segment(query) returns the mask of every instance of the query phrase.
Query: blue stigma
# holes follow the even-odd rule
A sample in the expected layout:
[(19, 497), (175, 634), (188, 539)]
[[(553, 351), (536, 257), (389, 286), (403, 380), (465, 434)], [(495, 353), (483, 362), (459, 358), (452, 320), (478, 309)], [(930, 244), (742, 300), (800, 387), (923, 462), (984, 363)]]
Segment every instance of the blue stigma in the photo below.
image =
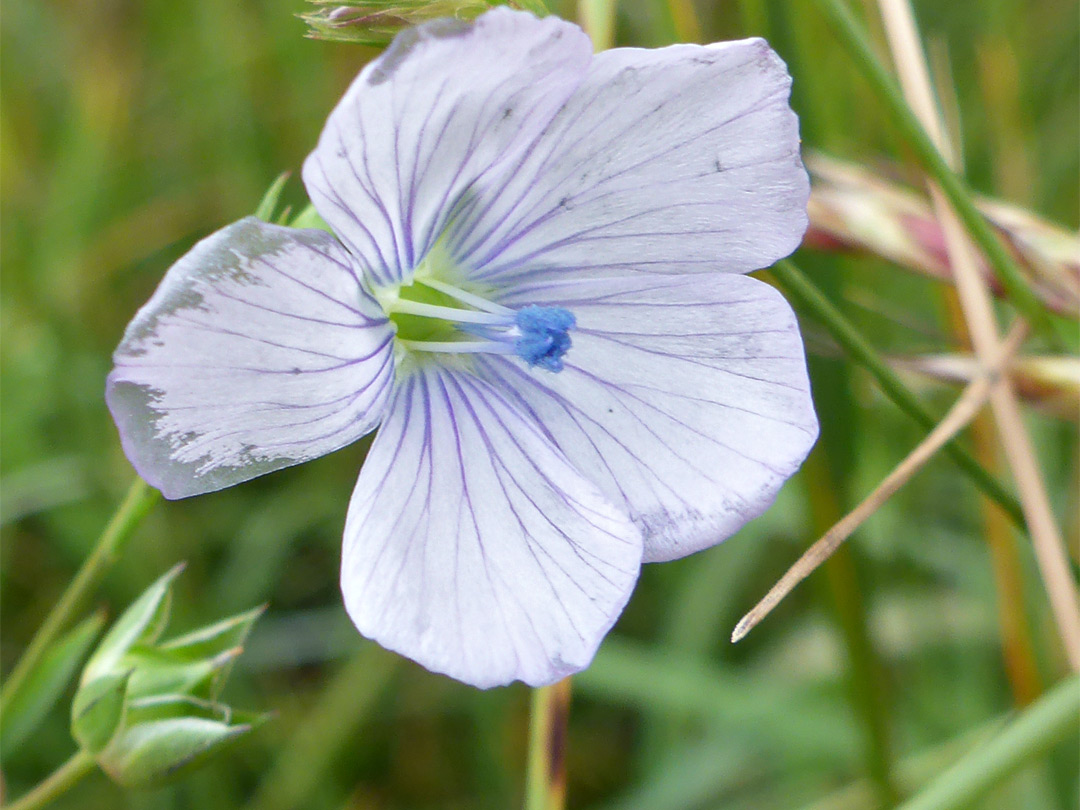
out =
[(571, 346), (571, 340), (567, 332), (577, 324), (574, 315), (568, 310), (558, 307), (544, 307), (532, 305), (517, 311), (515, 322), (522, 335), (515, 340), (515, 353), (531, 366), (538, 366), (548, 371), (559, 372), (564, 368), (562, 358)]

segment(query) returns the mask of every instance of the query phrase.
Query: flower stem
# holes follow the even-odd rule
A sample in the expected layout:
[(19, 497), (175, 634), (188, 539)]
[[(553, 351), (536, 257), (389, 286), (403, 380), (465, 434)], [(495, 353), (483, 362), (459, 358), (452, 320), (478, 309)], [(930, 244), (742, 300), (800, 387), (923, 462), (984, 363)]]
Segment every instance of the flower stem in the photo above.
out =
[(568, 677), (552, 685), (532, 690), (529, 745), (526, 777), (525, 810), (562, 810), (565, 802), (566, 784), (565, 753), (572, 678)]
[(68, 791), (94, 769), (95, 763), (91, 755), (85, 751), (79, 750), (44, 780), (19, 799), (6, 806), (7, 810), (35, 810), (50, 803)]
[[(938, 421), (906, 386), (855, 327), (793, 263), (783, 259), (770, 269), (790, 298), (812, 312), (851, 358), (872, 374), (885, 394), (903, 411), (929, 431)], [(977, 487), (988, 497), (995, 501), (1019, 528), (1025, 528), (1023, 512), (1017, 499), (954, 439), (942, 448), (969, 476)]]
[(129, 489), (123, 501), (102, 533), (90, 555), (52, 609), (6, 680), (0, 693), (0, 713), (6, 710), (29, 674), (58, 635), (73, 618), (84, 599), (118, 557), (136, 528), (161, 495), (140, 479), (136, 479)]
[(581, 24), (592, 40), (595, 51), (599, 52), (613, 47), (617, 0), (578, 0), (578, 16)]

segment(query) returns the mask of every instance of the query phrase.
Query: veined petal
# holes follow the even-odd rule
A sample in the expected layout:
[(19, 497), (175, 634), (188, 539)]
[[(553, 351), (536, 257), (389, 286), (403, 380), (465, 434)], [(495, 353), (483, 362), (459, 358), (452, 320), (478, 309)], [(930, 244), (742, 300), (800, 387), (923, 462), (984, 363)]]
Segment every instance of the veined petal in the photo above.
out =
[(379, 284), (396, 283), (409, 273), (439, 237), (449, 218), (483, 204), (486, 183), (508, 165), (515, 165), (585, 75), (591, 54), (590, 39), (578, 28), (551, 16), (541, 21), (531, 15), (498, 8), (471, 23), (440, 19), (402, 32), (387, 51), (362, 71), (328, 120), (317, 147), (304, 164), (303, 178), (316, 209), (356, 256), (362, 257), (371, 276)]
[(643, 277), (570, 283), (544, 290), (542, 303), (566, 307), (576, 315), (577, 325), (562, 373), (545, 374), (501, 358), (482, 358), (489, 379), (504, 379), (516, 393), (519, 406), (533, 415), (575, 467), (591, 478), (611, 501), (624, 506), (645, 533), (645, 562), (674, 559), (715, 544), (769, 507), (783, 482), (797, 470), (818, 436), (802, 345), (794, 315), (786, 301), (770, 286), (745, 276), (718, 274), (710, 276)]
[(126, 453), (141, 476), (171, 499), (216, 490), (341, 448), (371, 430), (380, 418), (393, 380), (392, 328), (375, 300), (363, 289), (347, 253), (332, 236), (322, 231), (289, 229), (246, 218), (210, 236), (198, 244), (169, 270), (156, 292), (131, 322), (114, 356), (115, 366), (107, 381), (106, 396)]
[(622, 276), (639, 272), (675, 274), (699, 271), (743, 273), (767, 266), (797, 247), (805, 230), (809, 183), (799, 155), (798, 120), (788, 105), (790, 78), (781, 59), (760, 39), (704, 45), (679, 45), (657, 50), (613, 49), (596, 55), (584, 80), (513, 175), (509, 175), (495, 205), (474, 210), (454, 225), (451, 249), (463, 264), (474, 268), (473, 278), (500, 286), (521, 278)]
[(588, 665), (599, 643), (624, 606), (638, 575), (642, 550), (640, 531), (567, 461), (532, 422), (487, 383), (470, 374), (428, 363), (403, 377), (361, 473), (348, 513), (342, 565), (342, 587), (348, 612), (360, 632), (432, 669), (483, 688), (519, 679), (534, 686), (553, 682)]

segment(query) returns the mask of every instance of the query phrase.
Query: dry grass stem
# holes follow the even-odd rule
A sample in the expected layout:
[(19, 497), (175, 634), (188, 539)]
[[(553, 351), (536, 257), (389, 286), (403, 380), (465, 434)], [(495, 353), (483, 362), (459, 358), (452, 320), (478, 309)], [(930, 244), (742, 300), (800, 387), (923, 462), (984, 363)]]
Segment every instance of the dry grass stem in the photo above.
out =
[(853, 510), (831, 528), (800, 557), (757, 605), (738, 622), (731, 636), (732, 643), (738, 642), (769, 614), (776, 605), (830, 556), (849, 536), (893, 495), (928, 461), (978, 414), (993, 389), (1004, 383), (1004, 371), (1026, 335), (1026, 327), (1019, 321), (993, 359), (963, 392), (943, 419), (911, 453)]
[[(954, 272), (945, 248), (943, 231), (925, 195), (891, 178), (889, 168), (882, 173), (817, 153), (807, 154), (806, 163), (812, 179), (812, 189), (808, 207), (810, 222), (805, 241), (806, 246), (825, 251), (864, 251), (884, 258), (900, 266), (948, 283), (953, 283)], [(1023, 208), (997, 199), (980, 198), (976, 204), (1016, 256), (1036, 296), (1055, 313), (1075, 319), (1080, 317), (1080, 236)], [(1007, 294), (987, 263), (979, 259), (979, 272), (997, 297)]]
[[(1080, 359), (1061, 355), (1025, 355), (1015, 358), (1007, 371), (1016, 392), (1024, 401), (1043, 413), (1058, 419), (1075, 422), (1080, 420)], [(965, 385), (973, 381), (980, 368), (979, 359), (964, 353), (924, 354), (896, 358), (891, 362), (895, 368), (937, 381)]]
[[(1023, 422), (1017, 398), (1009, 379), (1003, 376), (1002, 383), (991, 388), (989, 397), (1004, 452), (1014, 476), (1042, 578), (1071, 670), (1080, 671), (1080, 602), (1060, 531), (1056, 523), (1031, 441)], [(997, 354), (999, 339), (990, 293), (978, 269), (978, 259), (961, 223), (936, 184), (928, 183), (932, 202), (943, 231), (961, 302), (976, 354), (984, 364)], [(952, 152), (945, 138), (910, 6), (906, 0), (879, 0), (886, 31), (905, 97), (946, 160), (953, 160)]]

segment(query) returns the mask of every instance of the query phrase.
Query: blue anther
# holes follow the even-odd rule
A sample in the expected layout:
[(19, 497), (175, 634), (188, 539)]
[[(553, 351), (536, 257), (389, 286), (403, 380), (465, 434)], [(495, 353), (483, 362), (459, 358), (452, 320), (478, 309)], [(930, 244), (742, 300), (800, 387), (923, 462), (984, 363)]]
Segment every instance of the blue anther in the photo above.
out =
[(570, 311), (559, 307), (544, 307), (532, 305), (517, 311), (516, 324), (522, 334), (515, 341), (515, 353), (531, 366), (538, 366), (548, 371), (559, 372), (564, 368), (562, 358), (571, 346), (571, 340), (567, 332), (576, 325), (576, 319)]

